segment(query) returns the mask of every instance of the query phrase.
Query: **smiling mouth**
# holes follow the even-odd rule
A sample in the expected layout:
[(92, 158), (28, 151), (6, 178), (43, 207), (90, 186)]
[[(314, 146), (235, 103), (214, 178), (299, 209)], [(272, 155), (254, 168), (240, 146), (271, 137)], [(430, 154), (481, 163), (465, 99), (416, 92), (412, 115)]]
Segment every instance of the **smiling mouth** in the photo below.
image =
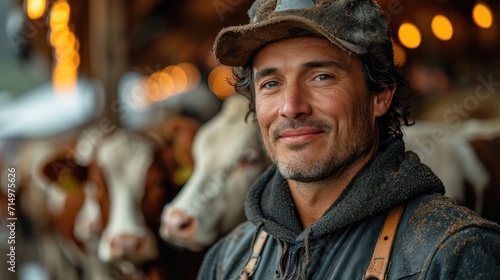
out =
[(290, 145), (303, 145), (317, 138), (325, 132), (321, 130), (316, 128), (301, 128), (294, 130), (285, 130), (279, 133), (277, 140), (278, 140)]

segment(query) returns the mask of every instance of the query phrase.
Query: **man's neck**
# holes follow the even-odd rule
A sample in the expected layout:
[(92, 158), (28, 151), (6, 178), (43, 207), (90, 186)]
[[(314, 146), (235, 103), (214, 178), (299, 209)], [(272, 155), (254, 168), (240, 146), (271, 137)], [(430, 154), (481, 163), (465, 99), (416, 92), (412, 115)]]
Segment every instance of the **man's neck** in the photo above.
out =
[(330, 178), (326, 180), (318, 182), (301, 182), (290, 180), (288, 180), (288, 183), (292, 197), (294, 201), (298, 216), (300, 220), (301, 224), (304, 229), (317, 222), (330, 206), (336, 201), (352, 179), (358, 172), (370, 159), (374, 152), (373, 150), (372, 152), (345, 171), (342, 176), (334, 178)]

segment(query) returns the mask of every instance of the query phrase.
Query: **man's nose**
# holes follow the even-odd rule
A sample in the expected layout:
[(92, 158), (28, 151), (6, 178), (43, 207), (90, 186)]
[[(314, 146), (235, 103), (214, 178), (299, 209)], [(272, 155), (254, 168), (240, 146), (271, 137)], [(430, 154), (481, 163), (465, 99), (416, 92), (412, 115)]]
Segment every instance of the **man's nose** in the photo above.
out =
[(280, 115), (290, 119), (294, 119), (311, 114), (312, 110), (309, 101), (308, 91), (304, 86), (297, 82), (292, 83), (288, 83), (285, 88), (281, 106), (279, 111)]

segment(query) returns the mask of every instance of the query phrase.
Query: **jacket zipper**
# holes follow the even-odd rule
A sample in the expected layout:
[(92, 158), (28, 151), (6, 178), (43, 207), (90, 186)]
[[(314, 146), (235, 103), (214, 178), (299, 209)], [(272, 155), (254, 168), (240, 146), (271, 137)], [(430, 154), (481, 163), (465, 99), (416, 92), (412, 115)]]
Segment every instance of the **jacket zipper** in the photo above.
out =
[(283, 280), (288, 280), (295, 279), (295, 276), (297, 272), (297, 268), (299, 252), (301, 245), (297, 244), (292, 247), (286, 252), (286, 258), (282, 259), (285, 260), (282, 262), (284, 266), (284, 276)]

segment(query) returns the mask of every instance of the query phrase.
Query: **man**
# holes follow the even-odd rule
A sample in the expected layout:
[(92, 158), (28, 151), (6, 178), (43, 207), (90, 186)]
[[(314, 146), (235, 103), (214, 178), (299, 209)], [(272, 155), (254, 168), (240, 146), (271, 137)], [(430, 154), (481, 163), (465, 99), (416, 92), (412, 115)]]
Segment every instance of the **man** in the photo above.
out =
[(405, 82), (397, 73), (394, 63), (389, 27), (379, 6), (370, 0), (341, 0), (293, 1), (257, 0), (249, 10), (250, 24), (222, 29), (215, 41), (214, 53), (220, 63), (233, 67), (235, 90), (250, 97), (250, 109), (256, 113), (266, 149), (274, 165), (259, 178), (250, 191), (245, 207), (249, 222), (242, 224), (211, 248), (199, 273), (199, 279), (474, 279), (500, 279), (500, 226), (481, 218), (445, 197), (442, 183), (412, 152), (405, 153), (400, 123), (408, 125), (409, 107), (404, 90)]

